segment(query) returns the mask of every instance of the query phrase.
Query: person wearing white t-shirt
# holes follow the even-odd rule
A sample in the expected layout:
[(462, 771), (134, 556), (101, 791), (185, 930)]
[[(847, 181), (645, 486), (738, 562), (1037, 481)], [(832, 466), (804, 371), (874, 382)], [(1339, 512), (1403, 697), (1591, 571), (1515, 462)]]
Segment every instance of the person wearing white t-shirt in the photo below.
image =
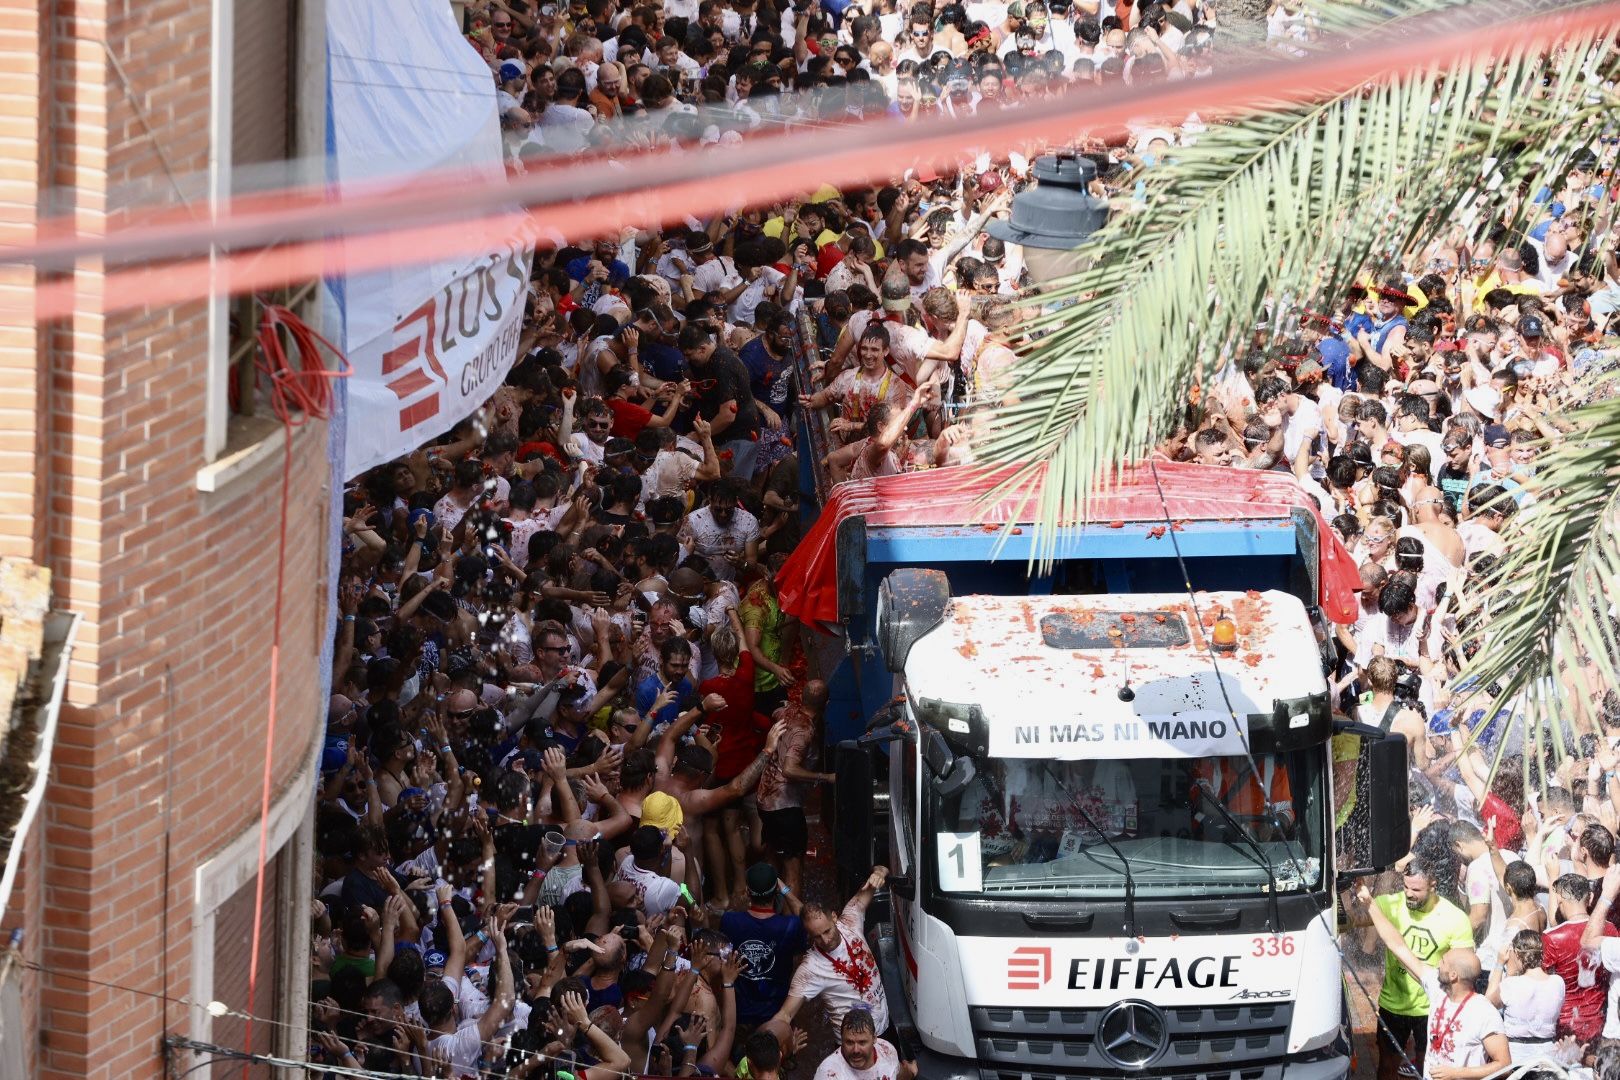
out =
[(855, 1007), (869, 1009), (875, 1031), (888, 1030), (889, 1008), (877, 962), (864, 938), (864, 917), (871, 900), (888, 876), (888, 867), (876, 866), (861, 888), (836, 917), (819, 904), (806, 903), (801, 911), (801, 918), (810, 946), (790, 982), (789, 993), (779, 1011), (760, 1028), (771, 1032), (785, 1046), (791, 1037), (791, 1022), (805, 1004), (820, 997), (824, 1001), (830, 1025), (841, 1026), (845, 1014)]
[[(754, 325), (757, 306), (774, 293), (789, 276), (773, 266), (760, 266), (745, 272), (748, 284), (730, 305), (728, 311), (731, 321), (738, 324)], [(797, 297), (783, 296), (779, 298), (790, 308)]]
[(692, 274), (694, 291), (698, 293), (728, 292), (743, 284), (744, 280), (729, 256), (716, 255), (711, 240), (701, 234), (694, 234), (687, 244), (687, 254), (697, 262)]
[(641, 908), (650, 917), (664, 914), (672, 908), (680, 897), (680, 885), (659, 871), (665, 863), (666, 851), (666, 837), (662, 830), (645, 824), (631, 833), (630, 850), (619, 867), (614, 880), (629, 883), (641, 899)]
[(828, 365), (828, 371), (840, 371), (851, 351), (861, 339), (866, 327), (876, 318), (889, 333), (889, 356), (906, 372), (907, 380), (914, 384), (943, 376), (941, 366), (960, 361), (970, 328), (970, 304), (958, 303), (955, 322), (943, 339), (935, 337), (927, 329), (906, 324), (904, 315), (914, 306), (900, 279), (885, 277), (883, 285), (883, 309), (880, 313), (855, 312), (841, 332)]
[(878, 1035), (870, 1011), (857, 1008), (845, 1013), (840, 1030), (840, 1046), (818, 1065), (814, 1073), (814, 1080), (910, 1080), (918, 1075), (915, 1063), (901, 1063), (897, 1049)]
[(1488, 974), (1496, 968), (1498, 954), (1505, 944), (1504, 933), (1507, 918), (1501, 874), (1509, 861), (1517, 861), (1517, 855), (1493, 850), (1478, 827), (1467, 821), (1453, 821), (1450, 826), (1450, 836), (1458, 856), (1465, 864), (1465, 890), (1469, 903), (1468, 910), (1483, 968)]
[(1482, 971), (1475, 951), (1453, 948), (1441, 954), (1437, 966), (1420, 961), (1383, 910), (1374, 902), (1370, 888), (1363, 884), (1357, 893), (1385, 947), (1423, 987), (1430, 1003), (1423, 1071), (1424, 1080), (1483, 1080), (1510, 1065), (1510, 1050), (1501, 1015), (1488, 999), (1472, 989)]
[(710, 504), (688, 515), (680, 535), (694, 552), (706, 559), (715, 578), (722, 581), (733, 581), (743, 566), (757, 564), (761, 534), (758, 518), (739, 506), (740, 491), (734, 482), (728, 481), (711, 495)]
[(419, 1007), (429, 1033), (429, 1049), (435, 1055), (448, 1061), (453, 1079), (474, 1078), (480, 1076), (479, 1061), (484, 1044), (490, 1043), (511, 1014), (515, 1000), (513, 973), (503, 926), (492, 918), (487, 932), (495, 951), (492, 965), (498, 969), (494, 994), (487, 1008), (478, 1017), (462, 1017), (460, 998), (467, 963), (466, 943), (452, 905), (453, 889), (442, 881), (437, 887), (439, 920), (447, 938), (445, 973), (442, 980), (425, 985), (419, 997)]
[(1567, 992), (1563, 979), (1545, 969), (1542, 938), (1537, 930), (1524, 929), (1499, 950), (1486, 993), (1487, 999), (1502, 1010), (1504, 1027), (1514, 1065), (1554, 1059), (1557, 1045), (1557, 1022)]

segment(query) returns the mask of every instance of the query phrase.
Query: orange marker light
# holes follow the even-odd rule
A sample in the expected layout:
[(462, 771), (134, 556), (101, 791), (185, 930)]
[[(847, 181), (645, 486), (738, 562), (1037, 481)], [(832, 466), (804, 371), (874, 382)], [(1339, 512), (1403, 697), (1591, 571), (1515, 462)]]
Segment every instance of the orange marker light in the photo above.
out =
[(1211, 637), (1213, 648), (1222, 651), (1234, 651), (1237, 646), (1237, 628), (1232, 619), (1222, 614), (1213, 625)]

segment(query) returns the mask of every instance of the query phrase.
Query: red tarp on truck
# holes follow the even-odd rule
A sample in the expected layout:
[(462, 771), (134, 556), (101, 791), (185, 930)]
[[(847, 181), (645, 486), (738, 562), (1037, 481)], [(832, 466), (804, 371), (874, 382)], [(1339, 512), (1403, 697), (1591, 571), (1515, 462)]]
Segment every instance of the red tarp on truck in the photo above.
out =
[[(1030, 524), (1026, 503), (1033, 508), (1038, 479), (993, 504), (984, 504), (985, 497), (1016, 474), (1016, 469), (967, 466), (917, 472), (845, 483), (836, 487), (817, 519), (782, 568), (777, 585), (781, 608), (811, 626), (837, 623), (836, 527), (849, 516), (865, 515), (868, 527)], [(1092, 527), (1113, 522), (1179, 522), (1284, 517), (1297, 507), (1308, 509), (1316, 516), (1320, 547), (1320, 604), (1325, 615), (1335, 623), (1350, 624), (1358, 615), (1359, 572), (1350, 554), (1313, 501), (1287, 473), (1163, 462), (1121, 470), (1116, 485), (1093, 494), (1087, 514)]]

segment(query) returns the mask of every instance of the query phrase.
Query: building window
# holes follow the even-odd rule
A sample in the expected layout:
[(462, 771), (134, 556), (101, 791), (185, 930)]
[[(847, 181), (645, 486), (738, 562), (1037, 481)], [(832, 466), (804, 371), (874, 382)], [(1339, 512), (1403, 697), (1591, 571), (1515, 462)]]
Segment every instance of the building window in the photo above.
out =
[[(214, 1044), (271, 1056), (278, 1052), (286, 1002), (281, 988), (290, 957), (286, 956), (287, 918), (289, 914), (290, 852), (283, 850), (266, 864), (257, 978), (252, 1013), (256, 1018), (250, 1034), (245, 1019), (231, 1013), (214, 1020), (211, 1040)], [(214, 998), (239, 1012), (247, 1011), (252, 950), (256, 881), (251, 877), (215, 912), (213, 950)], [(209, 1073), (218, 1080), (241, 1076), (241, 1062), (222, 1060), (214, 1062)], [(251, 1065), (248, 1076), (272, 1080), (273, 1072), (268, 1066)]]
[[(317, 55), (312, 34), (319, 30), (320, 53), (324, 55), (324, 32), (313, 20), (325, 13), (317, 0), (215, 0), (210, 195), (218, 204), (239, 196), (289, 187), (299, 179), (293, 167), (299, 156), (300, 106), (314, 95), (324, 99), (324, 89), (303, 83), (324, 78), (324, 67), (299, 63), (299, 57)], [(209, 463), (257, 444), (281, 430), (270, 406), (269, 389), (256, 367), (255, 337), (260, 321), (260, 309), (252, 296), (215, 297), (210, 313), (211, 353), (204, 455)], [(288, 306), (307, 318), (314, 312), (313, 289), (294, 286), (265, 293), (266, 301)]]
[[(307, 899), (298, 886), (310, 880), (313, 851), (313, 805), (310, 795), (317, 781), (316, 763), (321, 744), (317, 739), (303, 767), (274, 804), (264, 825), (266, 860), (258, 975), (252, 1012), (251, 1051), (300, 1058), (307, 1048), (309, 924)], [(245, 1019), (249, 978), (260, 827), (255, 821), (195, 871), (195, 896), (191, 924), (190, 1038), (202, 1043), (242, 1050), (248, 1034)], [(206, 1071), (219, 1078), (240, 1074), (241, 1061), (214, 1065)], [(249, 1073), (256, 1080), (272, 1080), (272, 1070), (255, 1067)], [(201, 1056), (186, 1066), (205, 1064)], [(209, 1009), (217, 1001), (224, 1009)]]

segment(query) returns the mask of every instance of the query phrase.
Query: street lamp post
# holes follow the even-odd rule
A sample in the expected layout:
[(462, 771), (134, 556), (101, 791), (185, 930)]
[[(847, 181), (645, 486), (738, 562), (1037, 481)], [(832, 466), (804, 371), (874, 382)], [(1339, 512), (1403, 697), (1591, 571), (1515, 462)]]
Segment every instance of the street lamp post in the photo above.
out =
[(1084, 241), (1105, 224), (1109, 211), (1108, 200), (1092, 195), (1088, 187), (1097, 178), (1097, 167), (1090, 158), (1070, 152), (1039, 157), (1031, 170), (1036, 183), (1012, 199), (1010, 220), (991, 220), (986, 229), (995, 238), (1022, 246), (1032, 283), (1041, 289), (1078, 272), (1085, 267)]

